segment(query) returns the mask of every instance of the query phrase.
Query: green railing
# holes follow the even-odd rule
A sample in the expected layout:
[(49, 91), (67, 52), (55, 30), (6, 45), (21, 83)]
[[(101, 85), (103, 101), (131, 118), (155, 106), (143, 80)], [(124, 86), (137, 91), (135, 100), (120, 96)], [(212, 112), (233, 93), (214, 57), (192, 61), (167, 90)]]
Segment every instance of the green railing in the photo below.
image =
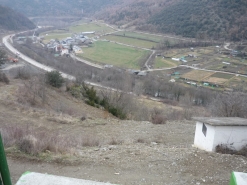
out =
[(10, 175), (8, 166), (6, 157), (4, 149), (4, 147), (1, 134), (0, 132), (0, 185), (12, 185)]

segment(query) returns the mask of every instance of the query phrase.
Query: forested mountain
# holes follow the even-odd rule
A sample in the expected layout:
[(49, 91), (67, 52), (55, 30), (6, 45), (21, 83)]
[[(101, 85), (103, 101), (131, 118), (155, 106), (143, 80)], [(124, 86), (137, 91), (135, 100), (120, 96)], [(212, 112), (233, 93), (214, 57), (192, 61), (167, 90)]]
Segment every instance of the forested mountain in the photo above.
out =
[(147, 31), (167, 33), (177, 34), (187, 37), (195, 37), (203, 39), (218, 39), (222, 38), (237, 41), (244, 39), (247, 39), (247, 0), (72, 0), (74, 1), (61, 0), (0, 0), (0, 3), (8, 6), (31, 17), (40, 16), (94, 16), (99, 19), (103, 19), (107, 22), (128, 28), (128, 27), (132, 27), (136, 29)]
[(86, 14), (95, 12), (110, 4), (113, 5), (120, 0), (70, 0), (72, 1), (64, 0), (0, 0), (0, 4), (8, 6), (30, 17), (37, 16), (81, 16), (82, 14), (82, 9), (85, 14)]
[(165, 8), (160, 12), (153, 16), (148, 22), (156, 26), (159, 31), (173, 33), (181, 35), (188, 37), (195, 37), (204, 38), (208, 37), (217, 39), (220, 38), (229, 38), (227, 39), (238, 41), (242, 39), (247, 39), (247, 0), (183, 0), (171, 6)]
[(129, 0), (124, 6), (118, 7), (109, 7), (100, 15), (107, 21), (114, 24), (129, 26), (134, 26), (138, 29), (149, 31), (156, 31), (166, 33), (171, 33), (181, 35), (187, 37), (195, 37), (203, 39), (218, 39), (222, 38), (237, 41), (243, 39), (247, 39), (247, 0), (138, 0), (134, 1)]
[(13, 30), (19, 30), (34, 29), (35, 27), (35, 25), (26, 17), (20, 13), (16, 12), (10, 8), (4, 7), (0, 5), (0, 29)]

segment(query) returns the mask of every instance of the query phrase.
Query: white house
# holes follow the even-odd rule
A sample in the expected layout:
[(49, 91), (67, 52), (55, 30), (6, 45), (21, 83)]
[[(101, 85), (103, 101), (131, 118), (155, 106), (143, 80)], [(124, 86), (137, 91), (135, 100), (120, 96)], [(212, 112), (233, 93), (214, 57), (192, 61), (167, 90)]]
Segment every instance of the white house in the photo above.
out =
[(203, 150), (210, 151), (215, 151), (216, 146), (222, 144), (234, 150), (239, 150), (243, 148), (243, 147), (247, 145), (247, 119), (240, 118), (236, 117), (215, 117), (217, 118), (209, 117), (195, 117), (192, 119), (196, 121), (196, 126), (194, 142), (194, 146)]

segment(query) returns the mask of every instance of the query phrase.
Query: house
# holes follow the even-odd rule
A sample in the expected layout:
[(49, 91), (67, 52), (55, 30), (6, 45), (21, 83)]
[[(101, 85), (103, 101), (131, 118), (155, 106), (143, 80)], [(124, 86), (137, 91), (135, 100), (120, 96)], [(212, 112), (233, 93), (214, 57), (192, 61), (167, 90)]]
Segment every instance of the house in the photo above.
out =
[(114, 66), (112, 65), (107, 64), (103, 66), (105, 67), (103, 68), (112, 68)]
[(147, 72), (145, 71), (141, 71), (136, 75), (141, 76), (146, 76), (147, 74)]
[(172, 60), (176, 61), (180, 61), (180, 59), (178, 58), (172, 58)]
[(170, 75), (174, 76), (179, 76), (180, 74), (180, 72), (175, 72)]
[(69, 54), (69, 50), (64, 48), (63, 48), (61, 52), (61, 56), (65, 55), (68, 56)]
[(137, 75), (140, 71), (141, 70), (136, 70), (130, 69), (127, 71), (131, 74), (136, 74)]
[(247, 145), (247, 119), (246, 119), (235, 117), (195, 117), (192, 119), (196, 121), (196, 127), (194, 141), (194, 146), (200, 149), (207, 151), (213, 152), (215, 151), (217, 146), (224, 145), (222, 146), (227, 147), (233, 150), (239, 150), (243, 148), (243, 147)]
[(77, 46), (73, 46), (73, 52), (74, 50), (75, 54), (78, 54), (83, 53), (81, 48)]

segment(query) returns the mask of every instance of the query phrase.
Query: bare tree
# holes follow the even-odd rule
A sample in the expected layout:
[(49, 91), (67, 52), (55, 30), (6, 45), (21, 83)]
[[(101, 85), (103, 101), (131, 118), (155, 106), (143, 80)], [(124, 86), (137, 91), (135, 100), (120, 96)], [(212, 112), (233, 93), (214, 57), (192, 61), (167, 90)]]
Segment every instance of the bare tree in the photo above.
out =
[(247, 118), (247, 99), (246, 94), (238, 93), (236, 93), (232, 92), (234, 93), (222, 94), (218, 94), (214, 100), (212, 102), (209, 107), (210, 107), (211, 111), (214, 116), (227, 117), (240, 117)]

